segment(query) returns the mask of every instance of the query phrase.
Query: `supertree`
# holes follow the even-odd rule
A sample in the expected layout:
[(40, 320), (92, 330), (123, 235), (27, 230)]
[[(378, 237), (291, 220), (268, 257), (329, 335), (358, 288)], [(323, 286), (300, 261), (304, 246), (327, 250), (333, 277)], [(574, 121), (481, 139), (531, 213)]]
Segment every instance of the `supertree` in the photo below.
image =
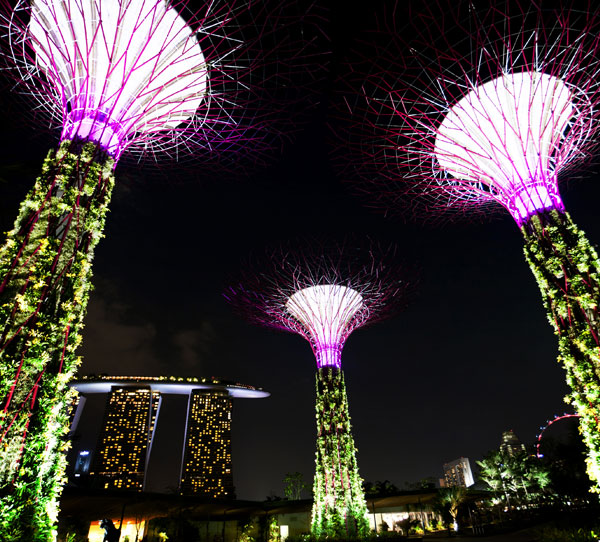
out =
[(599, 136), (600, 96), (599, 75), (600, 41), (598, 13), (595, 9), (577, 11), (574, 6), (544, 10), (539, 3), (482, 3), (467, 1), (443, 7), (440, 3), (412, 14), (409, 30), (395, 27), (402, 17), (389, 12), (368, 40), (373, 46), (363, 68), (354, 63), (353, 72), (362, 74), (353, 98), (347, 93), (343, 113), (352, 112), (346, 125), (340, 132), (349, 144), (352, 167), (344, 172), (364, 180), (363, 187), (388, 209), (396, 208), (423, 219), (470, 214), (484, 216), (504, 206), (524, 234), (525, 256), (538, 283), (550, 323), (558, 337), (559, 355), (571, 391), (567, 399), (580, 415), (580, 429), (588, 450), (587, 467), (590, 478), (600, 484), (600, 316), (598, 308), (600, 263), (596, 252), (565, 210), (558, 188), (558, 180), (590, 158)]
[[(76, 353), (89, 294), (93, 253), (102, 233), (114, 181), (114, 169), (121, 156), (148, 153), (157, 158), (192, 150), (207, 163), (220, 161), (224, 153), (246, 152), (253, 145), (262, 150), (281, 95), (266, 90), (293, 81), (293, 61), (277, 62), (276, 55), (294, 52), (289, 35), (299, 34), (294, 24), (304, 23), (310, 16), (295, 18), (284, 2), (201, 2), (197, 12), (191, 14), (184, 3), (175, 4), (160, 0), (20, 0), (13, 9), (2, 3), (0, 19), (4, 41), (0, 44), (5, 72), (13, 76), (29, 103), (37, 130), (46, 125), (61, 129), (59, 150), (50, 152), (34, 187), (22, 204), (15, 224), (0, 252), (0, 532), (2, 540), (50, 540), (56, 537), (55, 525), (64, 469), (67, 423), (68, 384), (80, 362)], [(294, 61), (304, 58), (306, 42), (296, 48)]]
[(225, 297), (247, 319), (258, 324), (299, 334), (309, 341), (317, 362), (316, 385), (316, 414), (317, 428), (316, 467), (313, 487), (312, 534), (318, 538), (334, 536), (360, 536), (368, 533), (367, 509), (357, 464), (354, 440), (352, 436), (346, 389), (341, 363), (341, 354), (346, 340), (353, 330), (382, 318), (408, 299), (413, 286), (407, 282), (407, 271), (401, 271), (395, 261), (393, 248), (383, 249), (373, 246), (367, 249), (350, 243), (313, 242), (273, 250), (264, 260), (246, 266), (245, 276), (226, 291)]

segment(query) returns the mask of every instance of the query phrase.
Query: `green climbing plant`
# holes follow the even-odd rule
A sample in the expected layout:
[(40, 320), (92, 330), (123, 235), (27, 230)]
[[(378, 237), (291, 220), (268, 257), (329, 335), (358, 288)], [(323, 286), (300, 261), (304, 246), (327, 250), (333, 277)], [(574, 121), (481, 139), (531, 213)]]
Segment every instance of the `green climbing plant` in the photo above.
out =
[(367, 535), (369, 531), (366, 503), (358, 470), (354, 441), (352, 436), (345, 383), (342, 370), (331, 367), (324, 367), (317, 370), (316, 383), (316, 409), (317, 431), (316, 471), (313, 488), (314, 498), (311, 529), (312, 535), (318, 538), (345, 537), (359, 537)]
[(558, 337), (559, 363), (564, 367), (570, 391), (566, 399), (575, 409), (580, 416), (580, 431), (587, 448), (587, 471), (590, 478), (595, 484), (594, 491), (600, 492), (600, 319), (598, 307), (600, 299), (600, 262), (597, 254), (582, 231), (575, 225), (568, 214), (554, 210), (541, 215), (535, 215), (521, 228), (525, 238), (525, 255), (540, 288), (549, 321)]
[(113, 163), (93, 144), (76, 144), (65, 140), (56, 152), (49, 153), (34, 187), (22, 203), (14, 227), (0, 251), (0, 449), (0, 540), (50, 541), (55, 539), (58, 502), (64, 480), (65, 454), (67, 447), (68, 409), (74, 397), (67, 385), (81, 363), (75, 352), (81, 340), (82, 323), (91, 289), (91, 269), (94, 249), (102, 235), (108, 205), (114, 184)]

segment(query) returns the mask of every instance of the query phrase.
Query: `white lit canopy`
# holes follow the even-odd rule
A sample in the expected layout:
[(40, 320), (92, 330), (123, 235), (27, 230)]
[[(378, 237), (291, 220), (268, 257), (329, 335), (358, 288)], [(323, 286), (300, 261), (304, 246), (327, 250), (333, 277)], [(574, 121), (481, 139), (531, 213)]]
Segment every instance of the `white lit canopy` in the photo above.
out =
[(455, 178), (487, 185), (492, 193), (511, 213), (519, 224), (537, 211), (561, 205), (556, 182), (557, 168), (561, 159), (561, 144), (570, 122), (576, 113), (571, 92), (565, 83), (557, 77), (534, 71), (506, 73), (469, 91), (448, 112), (437, 131), (434, 152), (441, 168)]
[(29, 32), (37, 63), (60, 95), (66, 116), (63, 120), (63, 140), (78, 137), (100, 143), (116, 159), (126, 146), (128, 137), (136, 133), (148, 133), (171, 129), (193, 116), (207, 92), (208, 78), (206, 63), (195, 35), (178, 13), (163, 0), (32, 0)]
[(344, 341), (350, 331), (351, 325), (354, 315), (364, 307), (363, 297), (355, 290), (341, 285), (316, 285), (297, 291), (289, 297), (286, 307), (290, 314), (301, 323), (309, 338), (316, 356), (318, 367), (327, 366), (341, 367), (341, 352)]

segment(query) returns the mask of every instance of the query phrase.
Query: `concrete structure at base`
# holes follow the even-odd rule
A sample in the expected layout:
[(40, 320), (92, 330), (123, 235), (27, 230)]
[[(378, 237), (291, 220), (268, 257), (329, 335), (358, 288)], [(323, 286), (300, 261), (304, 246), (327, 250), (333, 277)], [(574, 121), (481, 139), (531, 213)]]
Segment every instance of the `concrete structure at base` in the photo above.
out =
[[(96, 486), (106, 489), (120, 489), (140, 492), (145, 489), (147, 467), (152, 447), (163, 394), (182, 394), (188, 396), (187, 418), (181, 467), (180, 490), (182, 494), (219, 498), (234, 498), (231, 449), (231, 426), (233, 398), (257, 398), (268, 397), (269, 393), (254, 387), (212, 378), (208, 379), (160, 377), (89, 376), (70, 383), (83, 396), (98, 393), (107, 394), (106, 409), (94, 459), (90, 465), (89, 451), (81, 451), (75, 462), (75, 477), (88, 471)], [(74, 413), (71, 431), (75, 431), (85, 401), (80, 401)]]
[[(61, 502), (61, 521), (66, 522), (70, 518), (77, 518), (76, 522), (70, 527), (71, 531), (87, 537), (90, 542), (102, 542), (104, 533), (99, 524), (97, 511), (102, 510), (103, 518), (109, 518), (117, 528), (122, 527), (121, 535), (134, 539), (158, 542), (165, 539), (193, 540), (200, 542), (237, 542), (244, 536), (250, 537), (257, 542), (267, 542), (277, 539), (283, 542), (289, 537), (297, 538), (310, 532), (312, 500), (285, 501), (251, 501), (208, 499), (196, 496), (184, 496), (161, 494), (141, 493), (133, 499), (122, 492), (85, 490), (66, 487)], [(436, 490), (417, 490), (381, 497), (367, 497), (366, 501), (370, 526), (379, 533), (395, 534), (406, 533), (408, 528), (430, 531), (443, 529), (441, 516), (435, 511), (435, 504), (438, 494)], [(468, 493), (470, 502), (486, 498), (489, 494), (485, 493)]]
[(469, 459), (461, 456), (460, 458), (446, 463), (443, 466), (444, 475), (443, 484), (441, 483), (441, 487), (462, 487), (466, 488), (471, 486), (475, 483), (470, 465)]

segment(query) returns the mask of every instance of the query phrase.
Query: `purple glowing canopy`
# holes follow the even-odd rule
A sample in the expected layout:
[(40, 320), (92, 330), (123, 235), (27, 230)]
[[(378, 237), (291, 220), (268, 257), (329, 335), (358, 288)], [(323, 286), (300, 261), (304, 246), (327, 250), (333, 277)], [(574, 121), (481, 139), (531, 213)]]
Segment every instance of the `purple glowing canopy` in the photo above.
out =
[[(294, 115), (294, 104), (309, 105), (317, 77), (309, 79), (305, 75), (305, 62), (317, 49), (318, 11), (294, 0), (267, 0), (258, 3), (245, 0), (201, 0), (188, 7), (185, 0), (18, 0), (14, 9), (6, 4), (0, 11), (0, 26), (7, 38), (0, 41), (2, 67), (14, 80), (22, 98), (34, 105), (28, 109), (38, 129), (60, 127), (61, 139), (97, 142), (117, 163), (122, 155), (180, 158), (184, 153), (221, 170), (227, 154), (233, 162), (248, 154), (254, 162), (277, 144), (280, 137), (300, 115)], [(280, 122), (280, 118), (287, 118), (285, 127)]]
[[(445, 182), (469, 183), (473, 190), (486, 192), (508, 210), (520, 226), (532, 215), (548, 209), (565, 210), (558, 192), (557, 175), (564, 162), (568, 161), (569, 151), (581, 142), (571, 139), (567, 147), (563, 146), (566, 131), (573, 126), (580, 114), (576, 108), (571, 92), (561, 79), (535, 71), (509, 72), (469, 90), (457, 103), (450, 107), (437, 129), (433, 150), (441, 175), (447, 174)], [(578, 131), (580, 138), (584, 142), (589, 133)]]
[(98, 142), (114, 157), (118, 157), (136, 133), (145, 134), (174, 128), (194, 115), (207, 92), (208, 78), (206, 61), (194, 32), (171, 6), (163, 0), (33, 0), (29, 34), (37, 65), (62, 94), (62, 102), (68, 105), (64, 118), (62, 139), (79, 138)]
[[(14, 48), (16, 64), (20, 67), (23, 79), (28, 80), (41, 76), (47, 82), (48, 106), (62, 117), (62, 140), (81, 139), (98, 143), (114, 158), (118, 159), (124, 150), (136, 140), (151, 139), (155, 133), (171, 130), (194, 117), (200, 105), (207, 97), (209, 87), (208, 66), (196, 35), (174, 8), (163, 0), (33, 0), (30, 4), (20, 3), (15, 10), (16, 16), (9, 26), (14, 43), (22, 42), (21, 48)], [(22, 9), (31, 14), (26, 28), (20, 25), (18, 15)], [(27, 45), (34, 54), (22, 53)]]
[(309, 340), (315, 354), (318, 367), (329, 366), (341, 368), (341, 353), (345, 339), (353, 329), (360, 326), (362, 321), (368, 321), (368, 310), (364, 306), (362, 297), (359, 292), (354, 289), (336, 284), (319, 284), (298, 290), (291, 294), (285, 305), (287, 311), (297, 323), (296, 329), (301, 329), (300, 333)]
[(284, 247), (271, 251), (260, 261), (243, 267), (247, 270), (236, 285), (229, 288), (224, 295), (237, 310), (250, 321), (273, 328), (298, 333), (309, 341), (316, 357), (317, 367), (341, 367), (341, 353), (346, 340), (353, 330), (385, 317), (407, 301), (413, 289), (411, 273), (396, 263), (394, 246), (386, 249), (378, 247), (359, 248), (361, 244), (300, 242), (295, 248)]
[[(481, 9), (469, 2), (447, 3), (441, 0), (414, 14), (410, 33), (393, 26), (403, 18), (390, 16), (391, 27), (384, 28), (379, 38), (386, 41), (386, 48), (377, 44), (367, 58), (360, 78), (355, 75), (358, 100), (352, 103), (353, 117), (344, 142), (349, 150), (341, 153), (352, 164), (344, 172), (359, 175), (362, 181), (376, 184), (373, 190), (384, 207), (389, 208), (389, 198), (423, 216), (454, 211), (491, 211), (499, 202), (521, 226), (531, 215), (554, 209), (564, 211), (558, 188), (558, 177), (590, 156), (596, 147), (600, 112), (600, 84), (597, 74), (600, 63), (600, 37), (592, 28), (600, 22), (597, 15), (539, 8), (527, 2), (513, 11), (507, 3)], [(361, 72), (360, 67), (352, 65), (354, 75)], [(340, 108), (346, 114), (346, 102)]]

